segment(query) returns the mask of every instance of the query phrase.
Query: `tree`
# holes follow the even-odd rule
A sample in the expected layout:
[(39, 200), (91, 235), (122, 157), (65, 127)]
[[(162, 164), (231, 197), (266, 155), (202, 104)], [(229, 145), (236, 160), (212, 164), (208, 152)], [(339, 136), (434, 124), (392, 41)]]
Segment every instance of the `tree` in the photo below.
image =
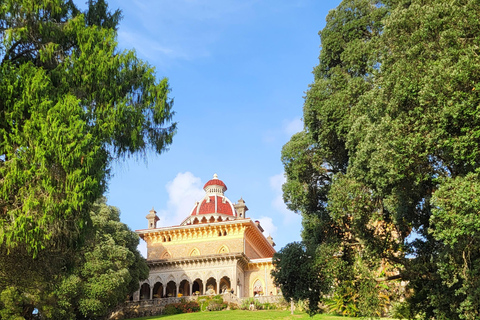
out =
[[(137, 250), (139, 239), (138, 235), (130, 230), (126, 225), (120, 222), (119, 209), (106, 205), (106, 199), (102, 198), (93, 205), (90, 215), (92, 222), (92, 226), (85, 238), (84, 243), (71, 260), (63, 267), (68, 270), (51, 276), (55, 278), (49, 281), (38, 281), (39, 288), (25, 292), (14, 286), (10, 286), (3, 290), (0, 302), (4, 304), (0, 310), (0, 317), (7, 319), (13, 315), (21, 315), (26, 318), (30, 317), (35, 308), (43, 318), (54, 319), (89, 319), (102, 318), (115, 307), (126, 299), (127, 295), (132, 293), (138, 289), (140, 280), (147, 278), (149, 270), (144, 259)], [(36, 275), (26, 266), (28, 275)], [(19, 278), (18, 269), (13, 271)]]
[[(316, 246), (326, 243), (337, 243), (340, 257), (351, 267), (361, 256), (365, 267), (373, 271), (388, 263), (397, 275), (381, 279), (400, 278), (407, 281), (413, 293), (407, 298), (413, 312), (425, 318), (452, 319), (477, 319), (480, 308), (477, 296), (477, 239), (480, 228), (473, 222), (478, 214), (477, 208), (480, 162), (480, 129), (478, 84), (480, 80), (478, 50), (480, 25), (477, 18), (480, 8), (476, 1), (452, 1), (447, 4), (439, 0), (351, 1), (343, 2), (328, 15), (326, 28), (321, 31), (322, 47), (319, 64), (315, 69), (315, 81), (307, 93), (304, 109), (305, 131), (291, 138), (281, 153), (288, 181), (284, 186), (284, 197), (290, 208), (302, 212), (304, 228), (303, 237), (306, 244)], [(356, 279), (361, 278), (356, 270)]]
[[(303, 242), (322, 264), (330, 266), (335, 282), (331, 279), (333, 285), (324, 285), (323, 281), (299, 284), (297, 289), (307, 293), (312, 312), (318, 310), (317, 302), (332, 293), (332, 287), (343, 288), (349, 292), (356, 293), (345, 287), (354, 285), (358, 287), (363, 286), (354, 281), (355, 270), (364, 269), (358, 265), (368, 263), (367, 259), (359, 259), (358, 254), (359, 239), (352, 232), (350, 218), (342, 215), (332, 215), (330, 209), (331, 189), (340, 178), (347, 173), (350, 160), (349, 151), (347, 147), (349, 131), (352, 125), (352, 106), (356, 105), (365, 93), (372, 89), (376, 66), (374, 62), (378, 59), (375, 44), (383, 28), (382, 20), (388, 10), (377, 1), (357, 0), (342, 2), (337, 9), (330, 11), (325, 28), (319, 33), (322, 40), (322, 47), (319, 64), (314, 70), (315, 80), (307, 93), (304, 108), (305, 131), (294, 136), (283, 148), (282, 154), (287, 180), (283, 187), (285, 201), (290, 209), (302, 213), (303, 219)], [(354, 314), (372, 315), (377, 313), (369, 307)], [(283, 288), (284, 283), (282, 278), (274, 275), (276, 282)], [(379, 259), (369, 262), (370, 266), (379, 264)], [(357, 185), (357, 189), (361, 194), (362, 186)], [(319, 286), (314, 290), (310, 289), (313, 284)], [(356, 220), (360, 223), (364, 218), (360, 217)]]
[(287, 245), (274, 255), (273, 262), (275, 267), (272, 271), (272, 275), (277, 283), (281, 284), (281, 288), (284, 298), (288, 300), (292, 299), (296, 301), (308, 299), (309, 305), (308, 312), (312, 315), (318, 312), (318, 306), (322, 293), (328, 292), (335, 278), (335, 269), (330, 267), (334, 266), (328, 258), (322, 261), (316, 258), (314, 252), (308, 252), (308, 248), (303, 244), (299, 242), (294, 242)]
[(72, 272), (63, 279), (55, 294), (58, 298), (59, 307), (56, 316), (60, 319), (74, 316), (78, 319), (84, 318), (88, 319), (105, 316), (114, 307), (119, 303), (124, 301), (127, 295), (137, 290), (139, 286), (139, 280), (147, 279), (149, 270), (144, 259), (137, 250), (139, 239), (138, 235), (130, 230), (126, 225), (120, 222), (119, 209), (107, 205), (104, 198), (94, 204), (91, 214), (93, 228), (83, 247), (72, 268)]
[[(54, 292), (75, 259), (93, 225), (90, 215), (92, 205), (106, 190), (112, 161), (128, 157), (145, 156), (150, 149), (159, 154), (166, 150), (176, 130), (176, 124), (171, 122), (173, 101), (168, 97), (170, 91), (166, 77), (157, 81), (152, 67), (137, 58), (134, 51), (119, 51), (116, 42), (116, 27), (121, 16), (118, 10), (111, 14), (104, 0), (88, 1), (88, 11), (81, 13), (71, 1), (53, 0), (5, 0), (0, 6), (0, 246), (0, 295), (28, 295), (31, 304), (21, 312), (28, 318), (40, 297), (43, 305), (55, 306)], [(19, 277), (18, 270), (25, 271), (24, 277)]]

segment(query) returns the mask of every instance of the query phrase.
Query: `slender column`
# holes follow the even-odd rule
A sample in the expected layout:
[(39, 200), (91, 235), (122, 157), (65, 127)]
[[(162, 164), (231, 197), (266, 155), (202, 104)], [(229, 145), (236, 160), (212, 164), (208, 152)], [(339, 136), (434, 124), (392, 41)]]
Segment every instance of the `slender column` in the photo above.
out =
[(232, 279), (229, 280), (231, 281), (230, 286), (233, 290), (234, 288), (234, 294), (238, 296), (238, 290), (237, 281), (238, 277), (237, 270), (236, 266), (234, 266), (232, 271)]
[(206, 293), (206, 281), (202, 281), (203, 289), (203, 295), (207, 294)]
[(267, 266), (266, 265), (264, 266), (265, 270), (265, 290), (264, 294), (265, 296), (269, 295), (268, 286), (267, 270)]
[(154, 286), (150, 286), (150, 299), (153, 299), (153, 292)]
[(176, 282), (176, 288), (175, 297), (178, 297), (179, 291), (180, 283), (177, 284)]
[(163, 289), (163, 297), (166, 297), (166, 288), (167, 286), (166, 285), (162, 285)]
[(191, 297), (193, 294), (193, 282), (190, 282), (189, 284), (190, 290), (189, 292)]
[(217, 288), (216, 293), (218, 294), (222, 293), (220, 291), (220, 282), (218, 279), (216, 282), (216, 286)]

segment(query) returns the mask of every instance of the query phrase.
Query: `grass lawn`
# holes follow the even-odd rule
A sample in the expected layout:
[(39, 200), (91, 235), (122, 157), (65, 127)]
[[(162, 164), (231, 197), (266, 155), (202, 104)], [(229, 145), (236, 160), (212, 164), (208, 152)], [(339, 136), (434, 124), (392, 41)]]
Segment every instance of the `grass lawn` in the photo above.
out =
[(294, 312), (294, 315), (290, 315), (290, 311), (278, 310), (261, 310), (257, 311), (235, 310), (228, 310), (224, 311), (200, 312), (186, 314), (182, 314), (167, 316), (158, 316), (138, 318), (135, 320), (153, 320), (157, 319), (162, 320), (181, 320), (185, 319), (214, 320), (226, 319), (230, 320), (243, 319), (253, 319), (272, 320), (277, 319), (281, 320), (288, 319), (302, 319), (325, 320), (357, 320), (360, 318), (344, 317), (335, 316), (320, 314), (322, 315), (317, 315), (311, 318), (305, 313), (298, 312)]

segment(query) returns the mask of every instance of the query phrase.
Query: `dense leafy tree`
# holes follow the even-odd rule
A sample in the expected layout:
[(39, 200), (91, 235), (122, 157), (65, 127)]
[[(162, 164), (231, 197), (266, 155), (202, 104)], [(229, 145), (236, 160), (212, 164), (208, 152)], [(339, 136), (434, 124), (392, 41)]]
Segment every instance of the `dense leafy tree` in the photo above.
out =
[[(304, 226), (303, 237), (306, 245), (318, 246), (328, 242), (338, 246), (338, 254), (355, 273), (355, 279), (361, 278), (355, 266), (361, 256), (365, 268), (375, 271), (387, 263), (397, 270), (397, 275), (389, 278), (407, 279), (413, 292), (408, 300), (414, 313), (425, 318), (452, 319), (478, 319), (480, 307), (478, 296), (478, 223), (479, 206), (480, 128), (479, 100), (480, 62), (478, 55), (480, 23), (478, 19), (480, 4), (476, 1), (405, 0), (385, 1), (345, 1), (327, 17), (327, 25), (320, 33), (322, 44), (319, 64), (315, 69), (315, 80), (307, 93), (304, 109), (305, 131), (294, 136), (281, 152), (287, 177), (283, 195), (290, 208), (302, 213)], [(338, 287), (352, 279), (339, 278)]]
[(1, 193), (0, 204), (0, 243), (11, 248), (25, 244), (34, 253), (51, 242), (63, 238), (63, 233), (83, 226), (87, 221), (85, 208), (104, 192), (111, 160), (145, 151), (150, 147), (161, 153), (171, 141), (175, 125), (165, 126), (171, 119), (171, 102), (167, 96), (169, 90), (167, 80), (163, 79), (157, 84), (152, 67), (136, 58), (133, 51), (119, 52), (116, 46), (114, 29), (119, 13), (109, 14), (101, 2), (90, 2), (90, 9), (86, 15), (80, 14), (72, 3), (56, 0), (38, 2), (32, 0), (2, 2), (0, 17), (2, 34), (0, 71), (1, 75), (0, 160)]
[[(43, 318), (54, 319), (91, 319), (103, 317), (119, 303), (124, 301), (128, 294), (132, 294), (139, 287), (139, 280), (144, 279), (148, 276), (148, 267), (137, 249), (139, 237), (120, 221), (118, 208), (106, 205), (104, 197), (93, 205), (91, 213), (92, 226), (85, 238), (84, 244), (68, 262), (62, 266), (67, 270), (54, 274), (48, 272), (42, 273), (34, 272), (29, 265), (22, 266), (23, 262), (28, 262), (28, 257), (14, 265), (15, 261), (7, 254), (7, 260), (13, 267), (9, 272), (9, 276), (19, 278), (17, 282), (8, 281), (9, 285), (2, 291), (0, 299), (0, 318), (7, 319), (14, 316), (31, 317), (35, 308)], [(36, 277), (21, 280), (23, 274)], [(39, 263), (35, 263), (35, 267), (42, 267)], [(50, 253), (45, 259), (52, 258)], [(1, 261), (2, 267), (6, 261)], [(45, 251), (41, 251), (42, 258)], [(20, 274), (18, 268), (22, 268)], [(27, 286), (28, 290), (22, 290)]]
[(75, 316), (76, 319), (86, 318), (88, 319), (103, 316), (120, 302), (124, 301), (127, 295), (137, 290), (139, 286), (139, 279), (144, 279), (148, 277), (148, 268), (144, 259), (137, 250), (139, 239), (138, 235), (130, 230), (126, 225), (120, 222), (119, 212), (117, 208), (106, 205), (105, 198), (95, 204), (91, 213), (91, 217), (93, 224), (93, 229), (75, 262), (72, 266), (72, 273), (62, 279), (61, 285), (57, 288), (55, 295), (59, 298), (56, 316), (60, 319)]
[(320, 259), (312, 252), (308, 252), (308, 248), (303, 243), (295, 242), (287, 245), (275, 254), (273, 261), (275, 268), (272, 272), (272, 275), (281, 286), (283, 296), (288, 300), (293, 299), (296, 301), (308, 299), (309, 305), (308, 312), (313, 315), (317, 310), (322, 292), (328, 292), (330, 286), (332, 286), (335, 278), (335, 269), (331, 268), (332, 264), (329, 256), (324, 256), (326, 259)]
[(163, 152), (171, 142), (176, 126), (171, 122), (173, 114), (167, 78), (157, 81), (153, 68), (137, 58), (134, 51), (119, 51), (116, 42), (116, 28), (121, 15), (119, 11), (111, 13), (103, 0), (89, 1), (87, 12), (80, 12), (72, 1), (56, 0), (5, 0), (0, 3), (0, 279), (0, 295), (5, 305), (10, 301), (2, 298), (16, 295), (29, 298), (30, 306), (24, 308), (21, 315), (25, 317), (41, 302), (44, 312), (49, 312), (47, 306), (55, 306), (57, 298), (54, 293), (70, 269), (94, 224), (90, 218), (91, 205), (106, 191), (111, 161), (133, 156), (145, 156), (147, 151)]

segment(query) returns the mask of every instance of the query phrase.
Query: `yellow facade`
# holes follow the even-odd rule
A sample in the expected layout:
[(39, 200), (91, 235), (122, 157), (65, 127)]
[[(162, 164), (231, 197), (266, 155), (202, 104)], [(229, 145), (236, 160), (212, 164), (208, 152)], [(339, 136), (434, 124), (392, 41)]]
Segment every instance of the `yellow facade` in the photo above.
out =
[(203, 187), (206, 192), (205, 198), (198, 202), (188, 217), (178, 226), (155, 228), (158, 218), (153, 210), (147, 215), (148, 229), (136, 231), (147, 244), (147, 263), (150, 269), (149, 278), (141, 284), (140, 290), (134, 294), (133, 299), (138, 300), (178, 296), (186, 296), (198, 294), (216, 294), (226, 292), (234, 293), (238, 297), (248, 297), (258, 295), (274, 295), (278, 294), (270, 275), (272, 268), (272, 257), (275, 252), (273, 240), (264, 236), (260, 224), (246, 217), (245, 213), (248, 209), (241, 198), (235, 205), (224, 196), (225, 184), (215, 176)]

